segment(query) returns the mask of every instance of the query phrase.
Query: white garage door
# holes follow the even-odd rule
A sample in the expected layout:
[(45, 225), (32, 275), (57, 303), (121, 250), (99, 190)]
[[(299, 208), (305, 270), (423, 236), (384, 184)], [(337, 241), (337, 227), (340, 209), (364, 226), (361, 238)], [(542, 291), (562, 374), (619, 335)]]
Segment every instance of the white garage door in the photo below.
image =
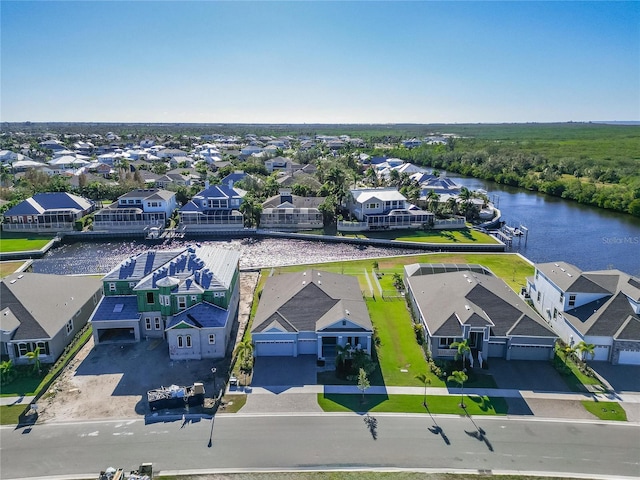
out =
[[(594, 351), (594, 356), (593, 360), (600, 361), (609, 361), (609, 345), (596, 345)], [(585, 358), (588, 362), (591, 359), (589, 354), (585, 354)]]
[(636, 365), (640, 365), (640, 351), (636, 351), (622, 350), (619, 354), (619, 359), (618, 364)]
[(255, 356), (294, 356), (294, 341), (255, 341)]
[(551, 358), (552, 347), (542, 346), (511, 346), (510, 359), (513, 360), (547, 360)]

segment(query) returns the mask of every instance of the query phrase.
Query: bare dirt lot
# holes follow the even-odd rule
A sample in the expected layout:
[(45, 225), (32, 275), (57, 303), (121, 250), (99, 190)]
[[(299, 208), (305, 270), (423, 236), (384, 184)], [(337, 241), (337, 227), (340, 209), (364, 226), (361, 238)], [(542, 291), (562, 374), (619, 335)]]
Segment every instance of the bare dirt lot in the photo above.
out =
[[(167, 343), (162, 340), (149, 340), (134, 344), (112, 344), (95, 346), (92, 338), (81, 350), (39, 402), (39, 421), (59, 421), (113, 418), (129, 418), (135, 415), (143, 416), (150, 413), (146, 396), (147, 391), (161, 386), (178, 385), (188, 385), (203, 381), (208, 398), (214, 395), (214, 378), (211, 368), (217, 368), (215, 383), (217, 388), (221, 388), (229, 370), (229, 354), (226, 359), (215, 360), (211, 359), (196, 361), (170, 361)], [(231, 339), (235, 339), (236, 331), (241, 334), (249, 318), (254, 291), (258, 278), (258, 273), (242, 273), (240, 277), (241, 293), (238, 324), (234, 328)]]

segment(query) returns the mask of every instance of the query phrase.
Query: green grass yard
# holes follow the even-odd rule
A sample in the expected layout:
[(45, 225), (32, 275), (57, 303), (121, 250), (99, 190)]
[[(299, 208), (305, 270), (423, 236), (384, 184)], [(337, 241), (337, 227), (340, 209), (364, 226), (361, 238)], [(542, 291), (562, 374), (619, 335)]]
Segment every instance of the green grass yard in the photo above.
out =
[[(428, 367), (423, 353), (419, 345), (417, 344), (412, 321), (403, 299), (396, 300), (368, 299), (366, 301), (371, 319), (381, 343), (377, 348), (377, 355), (385, 385), (402, 386), (422, 386), (421, 382), (414, 377), (419, 374), (428, 372)], [(441, 380), (433, 376), (431, 386), (445, 386)]]
[(42, 248), (54, 238), (50, 236), (41, 236), (33, 234), (13, 233), (2, 232), (0, 239), (0, 252), (4, 253), (26, 251), (38, 250)]
[(590, 401), (586, 400), (581, 402), (585, 409), (602, 420), (613, 421), (627, 421), (626, 413), (622, 406), (616, 402), (612, 402)]
[[(364, 396), (364, 402), (361, 394), (322, 394), (318, 395), (318, 403), (324, 412), (373, 412), (410, 413), (428, 413), (423, 405), (424, 395), (396, 395), (372, 394)], [(473, 395), (464, 395), (466, 411), (459, 406), (461, 399), (460, 395), (440, 396), (427, 395), (426, 400), (429, 411), (433, 414), (505, 415), (509, 412), (506, 400), (502, 398)]]
[(352, 238), (384, 239), (389, 240), (412, 242), (446, 244), (446, 243), (461, 244), (469, 243), (476, 244), (494, 244), (498, 243), (495, 238), (487, 234), (472, 229), (451, 230), (401, 230), (370, 232), (365, 232), (340, 235), (345, 237)]

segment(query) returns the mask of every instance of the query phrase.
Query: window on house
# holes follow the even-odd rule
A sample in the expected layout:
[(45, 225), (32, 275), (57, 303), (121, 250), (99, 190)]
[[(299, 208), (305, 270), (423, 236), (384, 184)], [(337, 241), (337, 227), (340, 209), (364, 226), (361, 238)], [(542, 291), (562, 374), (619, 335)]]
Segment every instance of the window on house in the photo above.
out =
[(129, 286), (130, 288), (134, 288), (136, 286), (136, 282), (129, 282)]
[(562, 303), (563, 305), (564, 301), (564, 295), (562, 292), (560, 295), (560, 303)]
[(186, 346), (187, 348), (191, 348), (192, 346), (191, 340), (191, 336), (190, 335), (186, 335)]
[(183, 340), (183, 336), (177, 336), (177, 344), (178, 348), (182, 348), (184, 347)]
[(186, 307), (186, 296), (178, 296), (178, 308), (181, 309), (185, 309)]
[(152, 292), (147, 292), (146, 295), (146, 299), (148, 304), (152, 304), (155, 303), (154, 293)]
[(161, 322), (159, 317), (155, 317), (155, 328), (156, 330), (160, 330), (161, 328)]
[(30, 345), (27, 343), (20, 343), (19, 342), (18, 347), (19, 356), (22, 357), (26, 356), (27, 352), (31, 351), (30, 350)]
[(67, 335), (71, 334), (72, 333), (74, 328), (73, 324), (73, 320), (72, 319), (68, 321), (66, 325), (66, 331)]
[(46, 356), (50, 355), (49, 347), (49, 343), (44, 341), (38, 341), (40, 342), (36, 342), (36, 347), (40, 349), (40, 354), (42, 355), (46, 355)]
[(209, 334), (209, 344), (215, 344), (215, 334)]
[(439, 347), (441, 347), (448, 348), (455, 340), (454, 338), (446, 337), (443, 337), (439, 338)]
[(557, 308), (554, 308), (553, 314), (553, 318), (556, 319), (557, 317)]
[(537, 296), (537, 301), (540, 302), (541, 298), (541, 293), (542, 292), (538, 291)]
[(115, 292), (116, 290), (116, 284), (114, 283), (110, 283), (108, 284), (109, 288), (110, 293), (111, 292)]
[(575, 306), (576, 299), (576, 295), (574, 294), (573, 294), (569, 296), (569, 300), (568, 304), (570, 308), (571, 307)]
[(145, 320), (145, 324), (146, 330), (151, 330), (151, 319), (147, 317)]
[(535, 279), (538, 280), (539, 276), (539, 273), (536, 269), (535, 275)]
[(191, 297), (191, 301), (193, 302), (197, 302), (197, 297), (196, 295), (192, 295)]

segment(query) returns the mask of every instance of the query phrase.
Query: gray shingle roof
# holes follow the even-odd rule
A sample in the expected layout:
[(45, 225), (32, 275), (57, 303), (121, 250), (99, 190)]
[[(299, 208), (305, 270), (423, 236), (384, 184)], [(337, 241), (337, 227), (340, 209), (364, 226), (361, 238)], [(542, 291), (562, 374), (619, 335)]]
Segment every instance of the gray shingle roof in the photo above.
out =
[(432, 336), (441, 336), (454, 337), (462, 335), (462, 324), (468, 323), (474, 326), (489, 326), (492, 336), (526, 335), (552, 337), (556, 336), (532, 308), (527, 305), (506, 283), (490, 274), (479, 274), (473, 271), (456, 270), (434, 273), (425, 268), (426, 275), (418, 275), (419, 269), (415, 264), (405, 267), (405, 271), (414, 275), (407, 276), (406, 280), (425, 318), (427, 328)]
[(372, 331), (372, 325), (357, 279), (354, 277), (315, 270), (277, 275), (268, 279), (264, 286), (252, 328), (252, 332), (261, 332), (269, 329), (273, 322), (278, 322), (287, 331), (316, 331), (328, 327), (342, 319), (346, 319), (366, 331)]
[(20, 323), (12, 339), (17, 340), (24, 340), (45, 339), (54, 337), (92, 296), (99, 293), (101, 289), (101, 281), (95, 277), (54, 275), (25, 272), (12, 274), (2, 279), (0, 294), (0, 311), (10, 310), (14, 316)]

